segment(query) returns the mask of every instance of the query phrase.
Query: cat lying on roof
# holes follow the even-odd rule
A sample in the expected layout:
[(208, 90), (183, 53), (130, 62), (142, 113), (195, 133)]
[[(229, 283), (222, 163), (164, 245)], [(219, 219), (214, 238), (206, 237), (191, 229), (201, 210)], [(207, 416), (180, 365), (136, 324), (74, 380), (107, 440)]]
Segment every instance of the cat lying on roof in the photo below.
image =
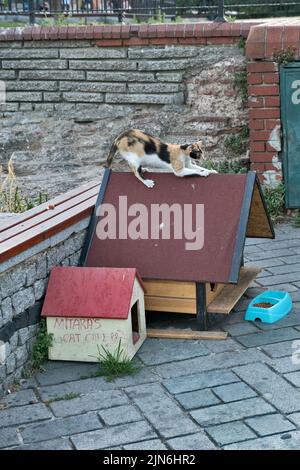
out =
[(126, 160), (137, 178), (145, 184), (148, 188), (152, 188), (155, 184), (153, 180), (144, 178), (142, 166), (148, 166), (158, 168), (168, 168), (172, 170), (176, 176), (182, 177), (190, 175), (197, 175), (205, 177), (212, 173), (218, 173), (214, 170), (208, 170), (197, 165), (194, 161), (199, 161), (203, 155), (202, 144), (202, 140), (191, 144), (177, 145), (179, 144), (166, 144), (159, 139), (137, 129), (132, 129), (124, 132), (117, 137), (112, 144), (107, 160), (106, 167), (110, 167), (115, 154), (118, 153)]

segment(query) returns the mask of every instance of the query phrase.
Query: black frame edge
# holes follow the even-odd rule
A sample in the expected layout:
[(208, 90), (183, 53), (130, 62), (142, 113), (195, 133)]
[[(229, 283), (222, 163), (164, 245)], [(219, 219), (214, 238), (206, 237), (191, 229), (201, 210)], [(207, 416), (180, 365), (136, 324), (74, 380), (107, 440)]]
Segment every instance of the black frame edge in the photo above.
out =
[(207, 284), (203, 283), (196, 282), (196, 307), (197, 311), (196, 318), (198, 328), (196, 328), (200, 331), (206, 331), (208, 327), (207, 311), (206, 306), (206, 285)]
[(246, 182), (239, 223), (237, 232), (236, 237), (234, 251), (229, 278), (229, 283), (237, 283), (239, 278), (239, 274), (242, 261), (247, 229), (248, 222), (252, 200), (256, 179), (256, 173), (250, 170), (247, 174)]
[(99, 193), (97, 199), (91, 218), (86, 237), (83, 246), (79, 262), (79, 267), (85, 266), (88, 254), (96, 227), (97, 218), (96, 213), (98, 208), (103, 202), (106, 190), (109, 180), (111, 172), (111, 169), (106, 168), (101, 182)]

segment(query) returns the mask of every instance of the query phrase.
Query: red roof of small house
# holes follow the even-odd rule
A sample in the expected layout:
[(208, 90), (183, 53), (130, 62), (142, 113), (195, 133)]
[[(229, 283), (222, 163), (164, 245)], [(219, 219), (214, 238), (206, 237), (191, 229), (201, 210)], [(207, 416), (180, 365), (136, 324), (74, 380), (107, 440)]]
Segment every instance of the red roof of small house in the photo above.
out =
[(70, 267), (54, 267), (51, 272), (46, 295), (42, 311), (42, 316), (59, 317), (79, 317), (122, 319), (127, 319), (129, 313), (130, 303), (133, 291), (134, 280), (137, 277), (142, 288), (145, 290), (140, 276), (135, 268), (104, 268)]

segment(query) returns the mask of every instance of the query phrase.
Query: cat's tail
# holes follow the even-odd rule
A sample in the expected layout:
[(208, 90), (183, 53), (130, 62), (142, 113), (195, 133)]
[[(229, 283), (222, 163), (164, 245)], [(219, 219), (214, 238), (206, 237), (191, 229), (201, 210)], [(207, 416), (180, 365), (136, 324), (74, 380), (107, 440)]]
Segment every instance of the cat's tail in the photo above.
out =
[(103, 166), (106, 168), (110, 168), (114, 157), (118, 150), (118, 145), (117, 147), (116, 141), (114, 141), (111, 146), (110, 149), (109, 154), (107, 158), (106, 164)]

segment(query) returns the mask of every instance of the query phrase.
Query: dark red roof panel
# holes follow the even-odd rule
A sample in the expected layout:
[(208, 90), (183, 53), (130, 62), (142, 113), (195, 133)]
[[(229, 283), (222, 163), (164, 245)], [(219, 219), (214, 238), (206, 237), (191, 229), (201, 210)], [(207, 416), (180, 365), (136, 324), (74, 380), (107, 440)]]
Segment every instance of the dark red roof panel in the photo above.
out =
[[(111, 204), (116, 208), (117, 222), (117, 231), (119, 227), (119, 196), (127, 196), (127, 208), (138, 203), (146, 206), (149, 215), (148, 222), (148, 239), (142, 239), (110, 239), (100, 240), (95, 231), (89, 245), (86, 259), (84, 265), (89, 266), (108, 266), (117, 267), (132, 266), (136, 267), (143, 278), (205, 282), (218, 282), (222, 283), (237, 282), (238, 274), (232, 280), (231, 271), (235, 251), (238, 244), (241, 256), (245, 234), (241, 238), (241, 244), (238, 238), (242, 209), (245, 204), (244, 196), (250, 197), (249, 206), (254, 185), (255, 175), (251, 179), (250, 191), (248, 175), (242, 174), (233, 175), (225, 174), (210, 175), (206, 178), (195, 176), (179, 178), (170, 173), (151, 173), (146, 176), (156, 181), (153, 189), (146, 188), (132, 173), (120, 173), (112, 172), (103, 179), (108, 181), (105, 191), (102, 187), (104, 197), (102, 202)], [(170, 239), (151, 239), (151, 208), (155, 204), (179, 204), (184, 214), (184, 204), (192, 205), (194, 211), (196, 204), (204, 204), (204, 245), (201, 250), (186, 250), (187, 239), (176, 239), (172, 235)], [(248, 212), (243, 215), (245, 231), (248, 218)], [(122, 207), (121, 211), (122, 217), (126, 217), (126, 208)], [(128, 222), (134, 218), (129, 216)], [(100, 221), (97, 216), (96, 223)]]
[(51, 272), (48, 286), (42, 312), (42, 316), (105, 318), (120, 319), (127, 319), (133, 290), (134, 279), (137, 275), (142, 286), (142, 284), (135, 268), (104, 268), (54, 267)]

